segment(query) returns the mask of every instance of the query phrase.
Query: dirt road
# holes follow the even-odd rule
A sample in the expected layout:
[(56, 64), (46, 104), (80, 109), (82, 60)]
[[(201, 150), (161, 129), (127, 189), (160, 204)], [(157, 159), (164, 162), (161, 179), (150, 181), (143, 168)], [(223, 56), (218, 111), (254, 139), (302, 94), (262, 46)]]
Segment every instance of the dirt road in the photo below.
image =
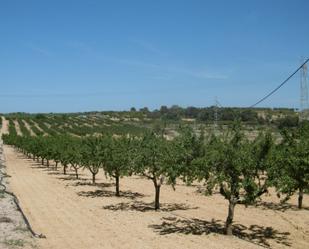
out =
[[(10, 187), (18, 197), (27, 216), (34, 229), (38, 233), (42, 233), (48, 237), (37, 241), (42, 249), (71, 249), (134, 248), (213, 248), (261, 248), (269, 245), (273, 248), (309, 248), (309, 198), (305, 196), (305, 210), (299, 211), (293, 208), (284, 212), (277, 209), (282, 207), (268, 201), (279, 202), (274, 197), (268, 196), (259, 207), (252, 207), (246, 208), (240, 205), (236, 207), (235, 224), (237, 236), (229, 237), (222, 235), (223, 227), (227, 212), (227, 202), (218, 194), (208, 197), (196, 192), (197, 187), (177, 186), (175, 193), (169, 186), (164, 186), (162, 190), (162, 211), (156, 212), (151, 209), (149, 203), (153, 201), (153, 185), (149, 180), (133, 177), (121, 179), (122, 197), (114, 197), (114, 188), (113, 183), (103, 177), (103, 172), (99, 174), (97, 186), (90, 186), (90, 175), (82, 171), (81, 180), (74, 180), (73, 175), (63, 176), (61, 171), (56, 172), (46, 168), (42, 168), (32, 161), (15, 152), (11, 147), (5, 146), (8, 174), (12, 176), (10, 180)], [(291, 199), (291, 203), (296, 204), (295, 199)]]
[(11, 195), (4, 191), (8, 189), (8, 178), (6, 174), (5, 159), (3, 152), (3, 142), (1, 138), (2, 132), (7, 133), (7, 121), (4, 119), (3, 125), (0, 131), (0, 184), (1, 182), (0, 191), (0, 249), (10, 249), (16, 246), (21, 246), (25, 249), (31, 249), (36, 248), (35, 241), (30, 232), (27, 228), (25, 221), (23, 219), (22, 215), (19, 211), (12, 195)]

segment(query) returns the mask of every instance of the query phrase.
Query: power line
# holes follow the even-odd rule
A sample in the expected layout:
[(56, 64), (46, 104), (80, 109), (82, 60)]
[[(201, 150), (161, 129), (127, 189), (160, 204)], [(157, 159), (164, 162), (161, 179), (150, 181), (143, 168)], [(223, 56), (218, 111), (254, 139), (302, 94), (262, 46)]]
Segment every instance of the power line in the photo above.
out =
[(301, 69), (309, 60), (309, 58), (300, 66), (285, 80), (278, 86), (268, 94), (264, 97), (258, 101), (254, 104), (249, 107), (252, 108), (256, 106), (265, 100), (272, 95), (284, 85)]

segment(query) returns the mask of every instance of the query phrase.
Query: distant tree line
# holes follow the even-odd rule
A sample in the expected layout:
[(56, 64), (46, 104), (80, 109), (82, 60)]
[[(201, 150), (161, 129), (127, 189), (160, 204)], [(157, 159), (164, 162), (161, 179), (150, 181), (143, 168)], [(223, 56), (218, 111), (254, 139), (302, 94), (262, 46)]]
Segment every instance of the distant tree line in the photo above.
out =
[[(254, 124), (260, 124), (275, 123), (272, 119), (272, 114), (276, 114), (288, 118), (287, 123), (285, 119), (281, 126), (286, 125), (290, 127), (295, 125), (295, 119), (299, 119), (293, 109), (283, 108), (270, 109), (272, 108), (248, 108), (226, 107), (219, 107), (215, 106), (205, 107), (200, 108), (191, 106), (184, 108), (177, 105), (174, 105), (170, 107), (162, 106), (158, 109), (151, 111), (146, 107), (140, 109), (139, 111), (146, 115), (150, 118), (160, 118), (166, 120), (177, 121), (184, 118), (187, 119), (194, 119), (198, 121), (205, 122), (213, 122), (216, 111), (219, 121), (224, 122), (231, 122), (237, 119), (246, 122)], [(131, 112), (136, 112), (136, 108), (131, 108)], [(258, 112), (264, 112), (266, 115), (259, 115)]]

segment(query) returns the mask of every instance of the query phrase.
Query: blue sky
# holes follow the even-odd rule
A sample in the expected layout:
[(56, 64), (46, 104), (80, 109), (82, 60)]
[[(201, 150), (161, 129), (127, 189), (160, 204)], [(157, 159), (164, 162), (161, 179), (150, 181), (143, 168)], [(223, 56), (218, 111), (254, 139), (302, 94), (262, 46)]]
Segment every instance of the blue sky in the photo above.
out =
[[(138, 108), (146, 106), (152, 109), (162, 105), (199, 106), (213, 105), (216, 95), (223, 106), (249, 106), (265, 95), (285, 79), (300, 63), (300, 57), (309, 57), (309, 0), (251, 0), (216, 1), (196, 0), (142, 0), (138, 1), (68, 0), (0, 0), (0, 112), (68, 112), (98, 110), (124, 110), (134, 106)], [(275, 95), (260, 105), (270, 107), (299, 107), (299, 76), (297, 75)]]

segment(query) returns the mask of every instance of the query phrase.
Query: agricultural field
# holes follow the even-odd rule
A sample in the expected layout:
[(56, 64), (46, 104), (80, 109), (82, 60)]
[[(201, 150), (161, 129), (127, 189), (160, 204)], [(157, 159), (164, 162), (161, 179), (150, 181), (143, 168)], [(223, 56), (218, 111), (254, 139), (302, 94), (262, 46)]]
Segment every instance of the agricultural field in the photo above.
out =
[(186, 126), (192, 127), (197, 133), (202, 129), (208, 133), (213, 132), (214, 128), (214, 121), (215, 111), (218, 118), (216, 132), (219, 133), (225, 130), (232, 124), (235, 119), (241, 120), (243, 125), (243, 129), (247, 136), (253, 138), (257, 135), (260, 130), (270, 129), (276, 137), (280, 136), (278, 130), (287, 127), (289, 128), (298, 126), (298, 113), (292, 109), (282, 108), (273, 109), (261, 108), (254, 109), (242, 108), (216, 108), (215, 107), (201, 108), (192, 107), (182, 108), (178, 106), (173, 106), (169, 108), (165, 106), (161, 106), (159, 110), (149, 111), (147, 107), (137, 110), (132, 107), (130, 111), (114, 112), (110, 111), (102, 112), (75, 113), (63, 114), (52, 113), (48, 114), (38, 114), (14, 113), (5, 115), (6, 119), (9, 123), (9, 132), (21, 135), (34, 135), (41, 136), (62, 134), (64, 133), (79, 137), (107, 133), (111, 133), (117, 135), (129, 134), (134, 135), (139, 135), (148, 130), (163, 130), (166, 138), (173, 138), (177, 136), (179, 127)]
[(308, 70), (309, 56), (308, 15), (309, 1), (230, 1), (41, 1), (30, 0), (26, 1), (0, 1), (1, 54), (0, 131), (0, 249), (248, 249), (309, 249), (309, 91)]
[[(8, 114), (1, 118), (6, 171), (9, 176), (9, 188), (18, 198), (21, 206), (34, 232), (44, 236), (35, 239), (35, 248), (78, 248), (240, 248), (309, 248), (309, 220), (308, 165), (298, 159), (306, 156), (307, 136), (304, 141), (297, 137), (300, 132), (309, 135), (306, 124), (299, 130), (293, 122), (286, 122), (287, 118), (274, 111), (267, 117), (273, 120), (280, 116), (283, 122), (255, 119), (257, 117), (266, 117), (264, 109), (264, 114), (254, 115), (246, 113), (252, 120), (242, 120), (234, 124), (229, 120), (221, 120), (215, 130), (212, 122), (183, 114), (173, 115), (166, 109), (160, 115), (143, 111), (117, 113), (43, 114)], [(291, 162), (285, 161), (286, 154), (295, 163), (301, 179), (294, 179), (289, 167), (281, 167)], [(296, 116), (288, 110), (291, 119)]]

